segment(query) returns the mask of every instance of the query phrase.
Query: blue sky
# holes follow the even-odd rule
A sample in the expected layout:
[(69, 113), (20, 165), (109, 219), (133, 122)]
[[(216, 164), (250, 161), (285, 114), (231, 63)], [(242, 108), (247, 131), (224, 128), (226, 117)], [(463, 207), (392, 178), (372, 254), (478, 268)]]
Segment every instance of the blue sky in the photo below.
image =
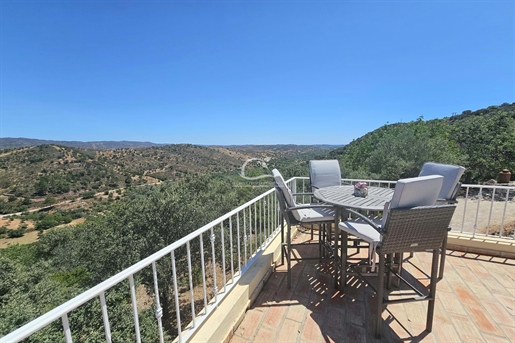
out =
[(78, 1), (0, 1), (0, 137), (21, 137), (42, 139), (92, 141), (109, 140), (151, 141), (157, 143), (226, 144), (345, 144), (387, 123), (445, 117), (462, 111), (515, 102), (515, 1)]

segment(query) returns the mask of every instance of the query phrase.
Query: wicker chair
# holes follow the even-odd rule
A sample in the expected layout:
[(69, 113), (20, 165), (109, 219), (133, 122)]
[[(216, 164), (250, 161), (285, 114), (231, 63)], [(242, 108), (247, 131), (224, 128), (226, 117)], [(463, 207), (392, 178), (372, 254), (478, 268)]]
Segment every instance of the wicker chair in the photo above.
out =
[[(339, 186), (342, 184), (341, 179), (341, 172), (338, 160), (309, 160), (309, 172), (311, 192), (324, 187)], [(319, 230), (320, 240), (324, 245), (325, 249), (321, 250), (324, 255), (325, 252), (334, 253), (332, 243), (334, 230), (332, 229), (333, 225), (328, 223), (329, 224), (323, 226), (324, 230)], [(311, 202), (315, 203), (319, 202), (316, 198), (312, 197)], [(313, 239), (313, 224), (311, 227), (311, 239)]]
[[(334, 223), (335, 219), (334, 214), (334, 209), (332, 205), (316, 204), (296, 204), (294, 197), (296, 195), (306, 195), (304, 194), (293, 194), (286, 184), (278, 169), (271, 170), (275, 180), (275, 188), (280, 208), (282, 218), (281, 221), (282, 263), (284, 263), (284, 257), (286, 257), (287, 269), (287, 288), (291, 288), (291, 260), (311, 259), (295, 255), (294, 256), (292, 248), (296, 246), (311, 244), (314, 243), (301, 243), (291, 244), (291, 229), (292, 225), (318, 224), (321, 226), (320, 231), (325, 230), (325, 225)], [(321, 259), (325, 245), (322, 239), (323, 238), (320, 234), (318, 243), (319, 249), (319, 256), (314, 258)], [(284, 230), (284, 220), (286, 220), (287, 225), (286, 236)]]
[[(377, 300), (375, 334), (379, 338), (382, 332), (382, 321), (381, 314), (388, 304), (416, 301), (429, 301), (426, 322), (426, 330), (431, 333), (434, 313), (438, 267), (438, 257), (442, 240), (447, 234), (447, 230), (455, 209), (457, 205), (437, 205), (408, 208), (390, 209), (386, 222), (383, 227), (379, 227), (375, 223), (359, 213), (351, 210), (355, 215), (359, 216), (369, 224), (371, 228), (382, 237), (375, 247), (375, 251), (379, 256), (378, 279), (377, 288), (370, 284), (377, 294)], [(429, 289), (426, 293), (410, 284), (407, 280), (400, 275), (399, 264), (394, 262), (394, 254), (409, 252), (423, 252), (432, 251), (432, 258)], [(418, 295), (414, 297), (390, 300), (384, 297), (384, 290), (390, 287), (393, 274), (401, 281), (408, 285)], [(362, 276), (357, 268), (353, 269)]]
[[(460, 179), (466, 168), (460, 166), (430, 162), (425, 162), (418, 176), (437, 175), (442, 175), (444, 178), (443, 184), (437, 200), (436, 204), (452, 204), (456, 203), (456, 199), (458, 192), (461, 187)], [(439, 279), (443, 278), (445, 265), (447, 241), (448, 237), (445, 235), (441, 248), (440, 260)], [(448, 231), (450, 231), (450, 226)]]
[[(375, 227), (384, 227), (388, 218), (390, 210), (397, 208), (409, 208), (417, 206), (421, 206), (434, 205), (440, 191), (443, 181), (443, 177), (438, 175), (430, 175), (432, 176), (417, 177), (398, 180), (396, 184), (393, 196), (391, 201), (386, 203), (381, 221), (379, 222), (375, 220), (373, 222)], [(367, 216), (366, 222), (359, 219), (365, 217), (360, 214), (356, 220), (349, 220), (339, 223), (339, 229), (342, 230), (342, 246), (347, 242), (349, 234), (369, 244), (369, 260), (372, 265), (372, 271), (375, 271), (375, 260), (374, 255), (375, 247), (381, 240), (381, 236), (374, 228), (369, 225), (370, 220)], [(345, 284), (345, 280), (347, 253), (347, 248), (342, 249), (342, 257), (340, 262), (342, 279), (340, 283)], [(348, 210), (351, 214), (356, 212)]]
[(462, 184), (459, 181), (465, 169), (464, 167), (460, 166), (436, 163), (432, 162), (425, 162), (418, 176), (439, 175), (444, 176), (444, 180), (438, 198), (438, 204), (453, 203), (455, 202), (457, 194)]
[(309, 172), (311, 189), (312, 193), (315, 189), (332, 186), (337, 186), (341, 185), (341, 173), (339, 163), (337, 160), (309, 160)]

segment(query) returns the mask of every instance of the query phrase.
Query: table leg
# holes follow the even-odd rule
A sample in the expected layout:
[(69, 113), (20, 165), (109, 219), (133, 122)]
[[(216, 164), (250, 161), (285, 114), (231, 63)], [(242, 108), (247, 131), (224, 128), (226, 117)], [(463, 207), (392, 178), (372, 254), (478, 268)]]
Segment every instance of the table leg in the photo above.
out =
[(335, 207), (335, 220), (334, 241), (334, 251), (333, 255), (334, 263), (334, 288), (338, 290), (338, 279), (340, 266), (339, 259), (339, 252), (340, 231), (338, 227), (339, 222), (340, 218), (340, 209), (339, 207)]

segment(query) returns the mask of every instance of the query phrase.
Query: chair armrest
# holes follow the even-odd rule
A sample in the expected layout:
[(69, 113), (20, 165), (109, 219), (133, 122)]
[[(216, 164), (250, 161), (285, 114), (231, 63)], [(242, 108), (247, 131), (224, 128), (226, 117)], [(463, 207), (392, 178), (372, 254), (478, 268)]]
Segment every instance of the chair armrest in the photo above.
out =
[(381, 234), (385, 234), (384, 233), (381, 227), (364, 215), (354, 210), (346, 208), (345, 210), (348, 212), (352, 213), (365, 221), (377, 231)]
[(436, 202), (437, 204), (441, 203), (439, 204), (456, 204), (459, 202), (455, 199), (452, 199), (438, 198)]
[(334, 209), (334, 206), (325, 204), (303, 204), (298, 206), (290, 207), (286, 208), (287, 211), (299, 210), (300, 209), (319, 208), (327, 208)]
[(293, 196), (311, 196), (314, 194), (312, 193), (292, 193)]

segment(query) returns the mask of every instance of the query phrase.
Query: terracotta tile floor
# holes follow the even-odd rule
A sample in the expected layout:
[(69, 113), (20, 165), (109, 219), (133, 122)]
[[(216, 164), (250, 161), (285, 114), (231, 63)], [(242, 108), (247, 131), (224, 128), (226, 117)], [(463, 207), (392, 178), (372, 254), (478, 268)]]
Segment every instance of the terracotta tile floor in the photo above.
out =
[[(279, 266), (269, 279), (258, 297), (233, 335), (231, 343), (250, 342), (459, 342), (515, 342), (515, 260), (452, 251), (448, 251), (444, 278), (437, 284), (437, 297), (432, 333), (425, 332), (427, 302), (392, 304), (383, 312), (383, 339), (375, 339), (373, 332), (374, 325), (373, 306), (376, 296), (367, 284), (353, 276), (348, 277), (346, 293), (334, 289), (330, 269), (332, 265), (331, 261), (305, 260), (294, 264), (292, 268), (292, 287), (289, 291), (286, 286), (286, 266)], [(427, 285), (428, 277), (421, 270), (429, 272), (431, 254), (427, 253), (417, 253), (410, 260), (406, 253), (404, 266), (406, 275), (410, 274), (423, 285)], [(308, 235), (301, 233), (296, 241), (309, 239)], [(316, 246), (310, 251), (311, 256), (317, 256)], [(395, 292), (404, 292), (402, 287)]]

